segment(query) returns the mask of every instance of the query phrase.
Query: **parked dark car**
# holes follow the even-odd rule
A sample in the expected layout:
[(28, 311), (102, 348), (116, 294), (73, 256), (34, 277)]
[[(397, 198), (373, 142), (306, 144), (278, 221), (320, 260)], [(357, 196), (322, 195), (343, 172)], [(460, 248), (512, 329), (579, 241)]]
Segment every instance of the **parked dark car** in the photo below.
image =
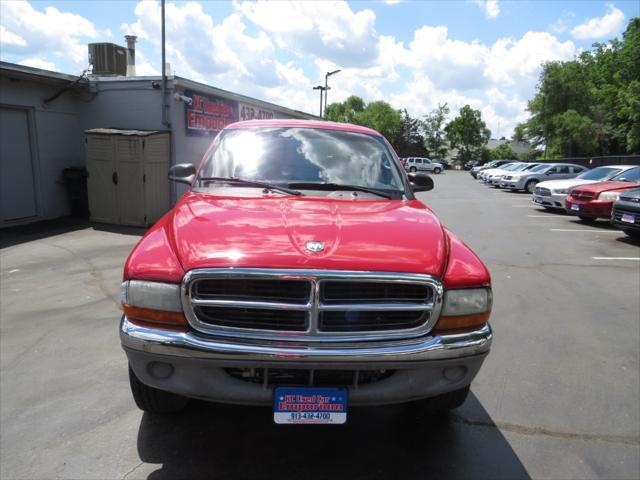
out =
[(475, 167), (480, 165), (482, 163), (479, 161), (469, 161), (464, 165), (463, 169), (468, 171)]
[(640, 188), (638, 188), (621, 193), (619, 199), (614, 203), (611, 218), (611, 223), (621, 229), (626, 235), (636, 238), (640, 238)]

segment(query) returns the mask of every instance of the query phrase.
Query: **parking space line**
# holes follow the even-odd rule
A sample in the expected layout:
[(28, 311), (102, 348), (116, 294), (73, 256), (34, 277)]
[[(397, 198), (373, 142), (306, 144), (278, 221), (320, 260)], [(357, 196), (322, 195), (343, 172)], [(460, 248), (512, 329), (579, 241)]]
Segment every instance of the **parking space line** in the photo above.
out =
[(640, 261), (640, 257), (592, 257), (592, 259), (597, 260), (623, 260), (636, 261)]
[(549, 230), (551, 231), (560, 232), (581, 232), (600, 233), (619, 234), (623, 233), (622, 232), (615, 230), (606, 230), (584, 229), (559, 229), (553, 228)]

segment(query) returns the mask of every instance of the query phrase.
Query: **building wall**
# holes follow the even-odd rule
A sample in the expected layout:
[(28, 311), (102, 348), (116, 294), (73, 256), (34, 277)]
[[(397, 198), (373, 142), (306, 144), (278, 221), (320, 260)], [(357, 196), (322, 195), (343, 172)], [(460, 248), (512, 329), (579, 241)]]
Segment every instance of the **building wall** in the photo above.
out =
[(69, 213), (69, 204), (62, 176), (63, 168), (67, 166), (84, 166), (84, 157), (82, 127), (78, 114), (78, 99), (72, 94), (63, 95), (48, 105), (43, 105), (43, 101), (58, 92), (62, 84), (58, 83), (50, 84), (0, 75), (0, 106), (24, 108), (28, 111), (33, 163), (33, 170), (38, 218), (55, 218)]

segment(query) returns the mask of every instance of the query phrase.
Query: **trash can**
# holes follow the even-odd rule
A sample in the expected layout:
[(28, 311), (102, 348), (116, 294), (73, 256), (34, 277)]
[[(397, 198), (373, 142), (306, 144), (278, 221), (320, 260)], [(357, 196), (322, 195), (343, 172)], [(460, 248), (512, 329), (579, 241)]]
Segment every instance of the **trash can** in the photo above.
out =
[(89, 218), (87, 185), (87, 171), (85, 167), (74, 167), (72, 166), (63, 168), (63, 178), (67, 191), (71, 209), (71, 216), (78, 218)]

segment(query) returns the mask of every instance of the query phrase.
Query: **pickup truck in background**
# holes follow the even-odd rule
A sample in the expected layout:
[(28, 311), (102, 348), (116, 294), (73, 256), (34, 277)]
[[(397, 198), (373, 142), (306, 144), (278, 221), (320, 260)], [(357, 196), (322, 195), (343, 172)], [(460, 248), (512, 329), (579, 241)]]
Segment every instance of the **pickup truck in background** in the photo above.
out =
[(216, 137), (198, 169), (187, 163), (173, 166), (169, 178), (191, 186), (175, 206), (147, 232), (131, 253), (125, 265), (122, 292), (123, 315), (120, 326), (121, 342), (128, 358), (131, 389), (138, 407), (149, 412), (173, 412), (185, 407), (189, 398), (248, 405), (273, 405), (276, 423), (344, 423), (349, 406), (420, 402), (426, 409), (441, 411), (461, 406), (490, 348), (493, 334), (488, 322), (492, 304), (490, 274), (482, 262), (459, 238), (442, 226), (435, 214), (414, 195), (433, 188), (433, 181), (426, 173), (405, 173), (392, 147), (378, 132), (360, 126), (317, 121), (257, 120), (231, 124)]

